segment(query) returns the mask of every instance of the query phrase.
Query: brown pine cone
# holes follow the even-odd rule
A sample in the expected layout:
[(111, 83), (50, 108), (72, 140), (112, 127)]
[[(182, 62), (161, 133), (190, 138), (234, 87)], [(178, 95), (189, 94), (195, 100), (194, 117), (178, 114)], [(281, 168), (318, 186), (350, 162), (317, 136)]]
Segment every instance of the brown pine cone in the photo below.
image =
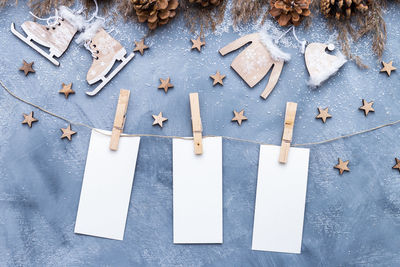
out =
[(349, 18), (358, 11), (360, 12), (364, 12), (368, 10), (368, 6), (369, 0), (321, 0), (320, 3), (321, 10), (322, 14), (323, 14), (328, 17), (334, 17), (338, 20), (345, 18)]
[(280, 26), (287, 26), (291, 24), (298, 26), (301, 22), (303, 18), (311, 14), (309, 7), (312, 0), (270, 0), (270, 4), (271, 8), (269, 12), (278, 22)]
[(136, 13), (138, 17), (139, 22), (147, 22), (149, 29), (153, 30), (157, 28), (157, 26), (167, 24), (176, 14), (176, 10), (179, 5), (179, 0), (131, 0)]
[(195, 3), (199, 4), (203, 7), (206, 7), (210, 5), (217, 6), (221, 4), (222, 0), (189, 0), (190, 3)]

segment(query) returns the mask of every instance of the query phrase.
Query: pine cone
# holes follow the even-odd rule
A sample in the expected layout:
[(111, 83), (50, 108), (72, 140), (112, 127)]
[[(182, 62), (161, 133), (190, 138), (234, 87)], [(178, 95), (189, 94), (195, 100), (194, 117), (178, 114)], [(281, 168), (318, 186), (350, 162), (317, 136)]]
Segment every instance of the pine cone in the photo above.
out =
[(203, 7), (206, 7), (210, 5), (217, 6), (221, 4), (222, 0), (189, 0), (190, 3), (195, 3), (199, 4)]
[(157, 26), (167, 24), (176, 14), (176, 10), (179, 5), (179, 0), (131, 0), (136, 13), (138, 17), (139, 22), (147, 22), (149, 29), (153, 30), (157, 28)]
[(271, 8), (269, 12), (278, 22), (280, 26), (287, 26), (291, 24), (298, 26), (303, 18), (310, 15), (311, 13), (309, 9), (310, 4), (312, 0), (270, 0), (270, 4)]
[(322, 14), (323, 14), (328, 17), (333, 16), (338, 20), (342, 19), (343, 18), (349, 18), (358, 11), (363, 12), (367, 11), (368, 10), (368, 6), (369, 0), (365, 1), (366, 0), (321, 0), (320, 3), (321, 10)]

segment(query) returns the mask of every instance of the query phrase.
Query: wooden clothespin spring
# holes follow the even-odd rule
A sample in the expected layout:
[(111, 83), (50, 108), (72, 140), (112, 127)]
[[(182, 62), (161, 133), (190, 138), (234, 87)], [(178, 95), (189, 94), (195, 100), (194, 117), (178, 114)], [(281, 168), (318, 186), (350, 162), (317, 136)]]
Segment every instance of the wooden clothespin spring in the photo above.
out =
[(293, 134), (293, 131), (296, 113), (297, 107), (297, 103), (291, 102), (287, 102), (286, 107), (285, 120), (284, 125), (284, 129), (283, 133), (281, 146), (279, 160), (280, 163), (286, 163), (288, 159), (288, 155)]
[(203, 153), (202, 138), (202, 124), (200, 114), (199, 98), (198, 93), (190, 93), (189, 98), (190, 96), (190, 104), (191, 112), (192, 126), (194, 142), (194, 152), (197, 156)]
[(113, 126), (111, 139), (109, 148), (114, 151), (118, 150), (118, 146), (121, 133), (122, 134), (126, 118), (126, 114), (127, 112), (130, 93), (130, 91), (128, 90), (122, 89), (121, 88), (119, 97)]

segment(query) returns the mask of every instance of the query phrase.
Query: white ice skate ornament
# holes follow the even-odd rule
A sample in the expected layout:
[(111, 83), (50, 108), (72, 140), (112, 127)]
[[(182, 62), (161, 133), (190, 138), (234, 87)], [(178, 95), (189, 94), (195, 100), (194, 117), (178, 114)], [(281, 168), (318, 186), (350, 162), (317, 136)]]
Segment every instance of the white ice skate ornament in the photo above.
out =
[[(93, 62), (87, 74), (87, 82), (90, 84), (94, 84), (101, 80), (101, 83), (92, 91), (86, 93), (91, 96), (95, 95), (115, 76), (119, 73), (122, 69), (134, 56), (133, 52), (126, 57), (125, 56), (127, 53), (124, 47), (117, 41), (108, 34), (103, 28), (99, 28), (95, 34), (90, 40), (86, 40), (85, 46), (91, 53), (93, 58)], [(106, 76), (113, 66), (117, 60), (121, 61), (117, 68), (115, 68), (106, 78)]]
[(338, 52), (337, 55), (331, 55), (326, 52), (326, 48), (327, 49), (332, 52), (335, 48), (333, 44), (314, 43), (310, 43), (306, 48), (305, 53), (305, 60), (308, 71), (310, 75), (310, 79), (308, 83), (311, 87), (315, 87), (320, 86), (322, 82), (323, 82), (338, 71), (347, 61), (345, 57), (342, 53)]
[(219, 52), (223, 56), (251, 42), (252, 43), (234, 59), (231, 66), (246, 83), (251, 87), (253, 87), (262, 80), (272, 67), (272, 70), (268, 83), (264, 91), (262, 92), (261, 97), (265, 99), (267, 98), (274, 88), (278, 81), (285, 61), (290, 60), (290, 55), (283, 52), (274, 44), (269, 36), (265, 33), (255, 33), (253, 34), (246, 35), (234, 41), (221, 49)]
[[(21, 27), (26, 34), (26, 37), (15, 29), (14, 23), (11, 24), (11, 32), (20, 39), (54, 64), (54, 65), (59, 66), (59, 62), (54, 57), (60, 57), (65, 52), (76, 32), (84, 27), (84, 18), (65, 7), (60, 7), (55, 16), (48, 18), (46, 26), (32, 21), (27, 21), (22, 24)], [(39, 45), (49, 48), (49, 53), (38, 46)]]

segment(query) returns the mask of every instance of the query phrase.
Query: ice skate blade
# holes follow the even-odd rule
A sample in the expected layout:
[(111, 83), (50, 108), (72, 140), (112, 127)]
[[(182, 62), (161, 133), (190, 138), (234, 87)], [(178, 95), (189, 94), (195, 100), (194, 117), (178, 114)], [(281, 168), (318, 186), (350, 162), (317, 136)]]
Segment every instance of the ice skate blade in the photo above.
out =
[(55, 65), (58, 66), (60, 65), (58, 61), (51, 56), (51, 55), (47, 53), (31, 41), (26, 37), (25, 37), (19, 32), (15, 29), (15, 27), (14, 23), (11, 23), (11, 32), (21, 40), (27, 44), (35, 50), (44, 57), (46, 58)]
[(102, 81), (93, 91), (86, 92), (87, 95), (92, 96), (96, 95), (101, 89), (106, 86), (108, 82), (112, 80), (112, 78), (116, 76), (129, 61), (134, 57), (134, 53), (133, 52), (130, 54), (125, 58), (122, 61), (116, 69), (104, 79)]

